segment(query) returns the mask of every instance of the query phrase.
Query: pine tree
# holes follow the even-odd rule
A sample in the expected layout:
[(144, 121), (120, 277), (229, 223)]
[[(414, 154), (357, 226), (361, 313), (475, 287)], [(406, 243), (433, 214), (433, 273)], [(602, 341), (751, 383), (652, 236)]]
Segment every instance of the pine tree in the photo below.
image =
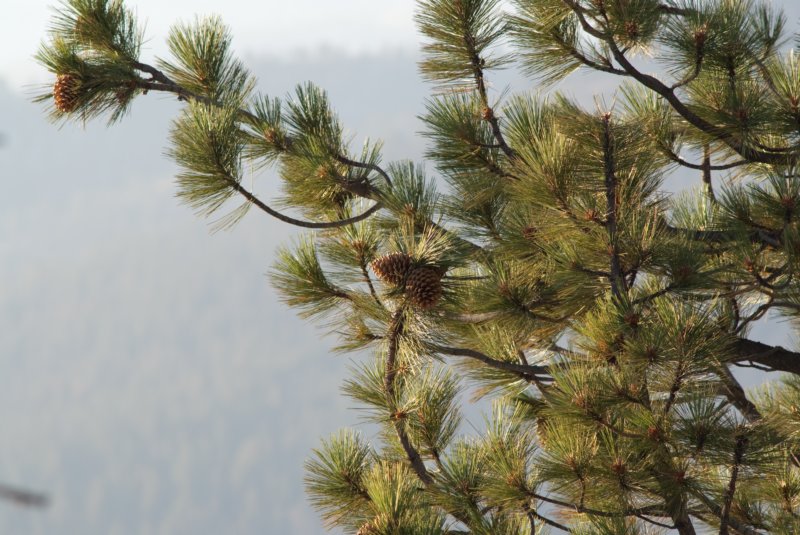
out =
[[(793, 275), (800, 262), (800, 59), (782, 13), (759, 0), (419, 0), (416, 21), (425, 39), (420, 72), (437, 86), (423, 119), (433, 177), (413, 162), (382, 163), (379, 141), (352, 149), (324, 91), (307, 83), (284, 99), (263, 96), (243, 64), (230, 53), (230, 33), (217, 17), (174, 26), (167, 41), (173, 58), (151, 65), (140, 61), (142, 33), (133, 15), (119, 0), (67, 0), (60, 8), (37, 59), (55, 75), (55, 86), (41, 95), (56, 119), (122, 118), (133, 98), (151, 92), (170, 92), (186, 104), (172, 128), (169, 152), (182, 168), (177, 180), (179, 198), (203, 216), (216, 215), (238, 198), (243, 202), (217, 223), (231, 226), (252, 207), (311, 232), (279, 252), (272, 276), (286, 303), (338, 333), (341, 351), (370, 351), (343, 388), (383, 431), (375, 444), (348, 430), (325, 440), (307, 463), (306, 490), (326, 523), (353, 534), (509, 534), (557, 532), (592, 534), (799, 533), (800, 522), (800, 353), (750, 340), (747, 331), (769, 312), (792, 323), (800, 319), (800, 284)], [(559, 93), (494, 95), (487, 81), (492, 71), (515, 64), (546, 88), (579, 69), (619, 76), (616, 100), (587, 110)], [(279, 203), (301, 215), (285, 215), (246, 189), (246, 168), (277, 165), (284, 185)], [(467, 382), (495, 401), (485, 431), (466, 435), (460, 419), (460, 393)], [(745, 392), (731, 370), (739, 366), (783, 373), (756, 392)], [(698, 188), (680, 197), (664, 193), (664, 177), (683, 167), (699, 175)]]

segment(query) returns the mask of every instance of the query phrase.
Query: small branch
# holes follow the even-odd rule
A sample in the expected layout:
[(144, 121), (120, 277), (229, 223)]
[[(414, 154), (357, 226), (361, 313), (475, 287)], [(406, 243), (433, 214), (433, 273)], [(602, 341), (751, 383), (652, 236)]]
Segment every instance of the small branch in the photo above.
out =
[(482, 362), (488, 366), (520, 375), (527, 379), (537, 375), (548, 377), (550, 373), (549, 367), (521, 364), (494, 359), (478, 351), (466, 348), (450, 347), (432, 344), (428, 346), (432, 351), (448, 355), (470, 358)]
[[(663, 222), (663, 229), (670, 234), (680, 234), (693, 240), (700, 241), (704, 241), (717, 243), (732, 242), (738, 240), (738, 233), (735, 233), (723, 230), (700, 230), (674, 227)], [(770, 229), (759, 229), (751, 231), (748, 235), (749, 242), (759, 244), (764, 244), (775, 249), (781, 249), (783, 246), (778, 233)]]
[(764, 303), (758, 306), (754, 312), (749, 316), (743, 318), (735, 331), (736, 334), (741, 333), (747, 325), (762, 318), (768, 311), (773, 305), (774, 301), (774, 297), (769, 294), (767, 302)]
[(644, 507), (633, 509), (628, 509), (617, 512), (605, 511), (589, 508), (578, 504), (566, 502), (556, 499), (543, 496), (533, 492), (529, 492), (530, 496), (538, 500), (568, 509), (572, 510), (578, 513), (604, 517), (609, 518), (615, 518), (632, 516), (636, 516), (644, 514), (660, 516), (667, 516), (666, 513), (653, 506)]
[[(590, 35), (607, 43), (614, 58), (626, 73), (644, 86), (653, 91), (664, 98), (680, 116), (693, 126), (703, 132), (726, 144), (731, 149), (749, 161), (772, 164), (785, 164), (793, 159), (792, 154), (772, 153), (768, 151), (754, 149), (746, 146), (744, 142), (734, 134), (705, 120), (694, 112), (684, 103), (680, 100), (673, 90), (656, 77), (643, 73), (636, 68), (619, 48), (612, 35), (594, 28), (586, 19), (583, 8), (574, 0), (561, 0), (575, 12), (584, 31)], [(791, 147), (792, 152), (798, 147)]]
[(555, 30), (551, 35), (556, 41), (576, 59), (581, 63), (595, 70), (611, 74), (624, 76), (628, 74), (624, 71), (613, 67), (610, 62), (606, 59), (607, 64), (602, 64), (589, 58), (575, 47), (560, 38), (560, 37)]
[(604, 271), (594, 270), (575, 264), (569, 266), (576, 271), (590, 275), (605, 278), (612, 281), (612, 274), (608, 272)]
[[(404, 329), (403, 308), (399, 308), (393, 313), (388, 334), (388, 347), (384, 380), (384, 386), (388, 406), (393, 410), (395, 406), (395, 380), (397, 372), (396, 360), (400, 336)], [(401, 420), (395, 420), (394, 425), (399, 440), (413, 469), (421, 481), (427, 486), (433, 484), (433, 479), (427, 470), (421, 457), (411, 443)]]
[(751, 163), (746, 160), (738, 160), (725, 164), (713, 164), (706, 166), (705, 163), (701, 164), (692, 163), (684, 159), (672, 151), (665, 148), (662, 148), (663, 153), (671, 160), (686, 168), (702, 171), (706, 169), (710, 171), (721, 171), (728, 170)]
[(392, 186), (392, 182), (387, 172), (377, 165), (369, 162), (361, 162), (350, 159), (340, 154), (333, 155), (337, 161), (346, 165), (363, 169), (371, 170), (379, 174), (391, 189)]
[(587, 414), (593, 421), (608, 429), (618, 436), (631, 439), (641, 440), (648, 439), (645, 435), (629, 432), (619, 428), (616, 426), (608, 422), (599, 414), (592, 412)]
[(641, 514), (635, 514), (634, 516), (646, 522), (659, 527), (672, 530), (676, 529), (676, 526), (673, 524), (668, 524), (656, 521), (649, 518)]
[(735, 491), (739, 471), (739, 467), (742, 461), (747, 443), (746, 437), (742, 435), (737, 437), (734, 450), (733, 463), (731, 467), (731, 475), (728, 487), (725, 492), (722, 511), (720, 517), (720, 524), (719, 535), (729, 535), (728, 526), (730, 518), (730, 511)]
[[(698, 490), (694, 490), (690, 488), (690, 492), (716, 517), (721, 518), (723, 513), (721, 507), (712, 499), (707, 496), (702, 492)], [(744, 524), (734, 517), (729, 516), (727, 522), (730, 526), (732, 528), (743, 535), (763, 535), (763, 534), (749, 526)]]
[(359, 263), (362, 274), (364, 280), (367, 284), (371, 295), (376, 302), (379, 306), (383, 307), (383, 304), (378, 295), (375, 289), (371, 278), (367, 269), (366, 263), (364, 262), (363, 258), (359, 258)]
[(617, 193), (616, 166), (614, 157), (615, 149), (610, 120), (610, 112), (603, 113), (602, 120), (603, 128), (602, 143), (604, 166), (604, 175), (607, 212), (605, 217), (611, 251), (610, 280), (612, 295), (618, 300), (627, 289), (621, 265), (617, 240)]
[[(463, 323), (473, 324), (477, 324), (497, 319), (508, 312), (502, 311), (490, 311), (486, 312), (470, 313), (468, 312), (445, 317), (445, 318)], [(536, 303), (523, 304), (525, 303), (514, 303), (518, 306), (515, 312), (521, 312), (534, 319), (547, 323), (556, 324), (561, 324), (569, 318), (555, 318), (543, 315), (535, 312), (529, 308)], [(592, 273), (601, 276), (608, 277), (607, 273)]]
[(744, 390), (740, 384), (724, 363), (718, 371), (725, 388), (725, 393), (727, 398), (733, 406), (737, 408), (750, 423), (758, 422), (762, 418), (756, 406), (748, 399)]
[(754, 363), (750, 360), (749, 364), (744, 364), (740, 362), (731, 363), (735, 366), (743, 368), (750, 368), (755, 369), (759, 371), (766, 372), (771, 372), (776, 371), (771, 368), (766, 366), (761, 366)]
[(670, 292), (674, 288), (672, 284), (668, 284), (668, 285), (661, 289), (653, 293), (636, 299), (632, 301), (632, 305), (637, 305), (649, 302)]
[(695, 10), (679, 8), (670, 5), (660, 4), (657, 9), (663, 13), (670, 15), (683, 16), (689, 16), (695, 12)]
[(324, 229), (337, 228), (353, 224), (368, 218), (382, 208), (381, 203), (377, 203), (361, 214), (353, 217), (341, 220), (328, 222), (313, 222), (296, 219), (281, 213), (273, 209), (256, 197), (231, 176), (227, 176), (228, 180), (232, 188), (234, 189), (250, 202), (266, 213), (282, 221), (299, 227), (313, 229)]
[(696, 79), (701, 73), (705, 52), (705, 35), (701, 40), (696, 33), (695, 40), (695, 64), (692, 72), (683, 79), (677, 82), (670, 87), (670, 91), (674, 91), (679, 88), (687, 85)]
[(475, 38), (465, 30), (463, 39), (469, 55), (473, 71), (473, 75), (475, 82), (484, 110), (484, 118), (489, 124), (493, 135), (503, 153), (510, 159), (514, 160), (517, 156), (515, 152), (506, 142), (501, 131), (498, 120), (490, 106), (483, 68), (483, 60), (479, 55), (475, 47)]
[(677, 394), (681, 389), (684, 377), (683, 363), (679, 363), (674, 376), (667, 401), (664, 406), (662, 414), (662, 420), (665, 420), (677, 398)]
[[(231, 187), (260, 209), (272, 216), (287, 223), (304, 228), (319, 229), (337, 228), (358, 222), (368, 218), (381, 208), (381, 204), (377, 203), (360, 215), (339, 221), (327, 222), (312, 222), (300, 220), (287, 216), (271, 208), (242, 186), (232, 176), (225, 174)], [(189, 91), (173, 81), (161, 71), (149, 65), (134, 61), (133, 68), (151, 75), (152, 81), (141, 80), (136, 85), (144, 89), (171, 92), (178, 95), (179, 99), (196, 101), (215, 106), (220, 106), (219, 103), (208, 97)], [(337, 154), (333, 157), (341, 163), (352, 166), (372, 170), (381, 175), (390, 187), (392, 183), (387, 173), (377, 165), (369, 163), (358, 162)], [(258, 122), (258, 117), (246, 110), (239, 108), (238, 113), (254, 122)]]
[(709, 144), (707, 142), (704, 146), (704, 152), (702, 166), (702, 180), (706, 195), (712, 203), (716, 203), (716, 198), (713, 187), (711, 172), (711, 157)]
[(535, 519), (541, 520), (541, 521), (550, 526), (565, 532), (568, 533), (572, 533), (572, 530), (566, 526), (548, 518), (541, 515), (535, 510), (528, 505), (525, 509), (529, 519), (531, 527), (531, 535), (535, 535), (536, 531), (535, 526)]

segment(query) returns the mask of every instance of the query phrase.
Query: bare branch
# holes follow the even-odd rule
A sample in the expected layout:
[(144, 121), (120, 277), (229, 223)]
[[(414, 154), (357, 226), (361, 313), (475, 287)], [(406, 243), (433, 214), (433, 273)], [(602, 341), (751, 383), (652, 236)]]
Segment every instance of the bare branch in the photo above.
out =
[(724, 365), (719, 368), (719, 373), (725, 389), (726, 396), (733, 406), (737, 408), (748, 421), (752, 423), (761, 419), (761, 415), (755, 405), (748, 399), (744, 390), (740, 384), (727, 367)]
[(736, 341), (733, 347), (736, 354), (734, 362), (749, 362), (769, 367), (771, 371), (780, 371), (792, 373), (800, 375), (800, 353), (794, 352), (786, 349), (780, 346), (772, 346), (756, 341), (741, 338)]
[(431, 344), (429, 348), (438, 353), (469, 358), (482, 362), (490, 367), (518, 374), (526, 378), (530, 378), (535, 375), (548, 377), (550, 373), (549, 367), (521, 364), (494, 359), (476, 350), (465, 348), (450, 347)]

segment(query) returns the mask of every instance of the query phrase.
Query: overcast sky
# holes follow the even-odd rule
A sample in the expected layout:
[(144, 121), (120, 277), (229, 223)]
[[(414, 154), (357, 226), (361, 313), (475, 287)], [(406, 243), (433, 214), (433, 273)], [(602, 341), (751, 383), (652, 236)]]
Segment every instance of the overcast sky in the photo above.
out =
[[(2, 0), (4, 17), (0, 18), (0, 130), (6, 143), (0, 149), (0, 430), (0, 480), (47, 491), (54, 502), (46, 512), (20, 511), (0, 502), (0, 532), (15, 535), (76, 533), (93, 534), (323, 533), (318, 517), (307, 507), (302, 490), (302, 462), (323, 436), (360, 419), (338, 392), (348, 360), (329, 355), (333, 342), (278, 302), (265, 277), (277, 246), (290, 240), (291, 228), (252, 212), (233, 232), (210, 235), (207, 226), (173, 198), (175, 166), (163, 154), (169, 122), (180, 106), (173, 99), (151, 94), (136, 101), (131, 116), (109, 130), (102, 122), (56, 129), (28, 99), (32, 84), (52, 82), (52, 77), (31, 61), (51, 16), (45, 1)], [(259, 78), (261, 91), (282, 96), (298, 82), (311, 79), (327, 89), (349, 132), (386, 140), (385, 160), (422, 157), (423, 143), (417, 132), (427, 90), (416, 74), (417, 35), (412, 20), (414, 4), (411, 0), (226, 0), (142, 0), (129, 3), (147, 23), (146, 61), (164, 52), (163, 39), (173, 21), (216, 12), (232, 27), (235, 47)], [(608, 79), (576, 76), (563, 88), (584, 97), (612, 86)], [(269, 175), (256, 183), (257, 192), (268, 197), (276, 192)], [(534, 83), (508, 73), (515, 90), (535, 89)], [(787, 1), (792, 23), (795, 28), (800, 5)], [(787, 343), (766, 329), (756, 332), (763, 339)]]
[[(302, 489), (303, 461), (324, 436), (360, 420), (339, 392), (348, 359), (329, 355), (333, 341), (279, 303), (266, 278), (277, 245), (289, 242), (293, 229), (253, 213), (232, 232), (210, 235), (207, 224), (173, 199), (175, 166), (163, 154), (169, 122), (180, 106), (172, 99), (152, 94), (137, 101), (129, 118), (109, 130), (100, 122), (56, 128), (45, 120), (42, 108), (28, 102), (32, 84), (51, 83), (53, 78), (32, 61), (51, 14), (45, 2), (13, 1), (3, 10), (15, 16), (0, 18), (0, 183), (0, 333), (0, 481), (48, 492), (53, 504), (45, 511), (24, 511), (0, 502), (0, 532), (21, 535), (75, 533), (85, 534), (324, 533), (319, 518), (308, 506)], [(261, 91), (281, 96), (299, 82), (311, 79), (328, 89), (349, 130), (387, 140), (387, 159), (422, 156), (416, 115), (422, 111), (425, 90), (416, 76), (412, 2), (341, 1), (327, 2), (289, 2), (203, 2), (131, 2), (147, 25), (146, 61), (164, 53), (163, 39), (173, 21), (216, 12), (233, 28), (234, 45), (259, 78)], [(275, 184), (266, 178), (255, 186), (264, 197), (274, 194)], [(368, 84), (359, 83), (365, 72), (375, 78)]]
[[(417, 41), (413, 21), (414, 2), (409, 0), (261, 0), (257, 2), (242, 0), (133, 0), (127, 3), (146, 24), (148, 41), (145, 48), (145, 56), (164, 53), (163, 39), (171, 25), (178, 20), (190, 20), (196, 15), (220, 14), (233, 31), (235, 48), (245, 55), (284, 57), (289, 53), (301, 50), (313, 52), (323, 47), (332, 47), (346, 52), (375, 54), (396, 49), (415, 50)], [(3, 16), (0, 20), (0, 77), (11, 79), (14, 86), (46, 80), (46, 76), (30, 60), (47, 28), (52, 5), (57, 2), (37, 0), (3, 0)]]

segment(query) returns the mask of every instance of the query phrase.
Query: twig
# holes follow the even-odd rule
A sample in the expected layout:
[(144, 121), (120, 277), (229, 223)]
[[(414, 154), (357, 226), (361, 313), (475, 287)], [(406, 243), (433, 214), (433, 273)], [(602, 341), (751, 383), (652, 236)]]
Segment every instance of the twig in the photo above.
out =
[[(393, 410), (395, 406), (395, 380), (397, 372), (396, 360), (400, 336), (404, 329), (404, 310), (402, 306), (393, 313), (388, 334), (388, 347), (384, 380), (384, 387), (388, 406)], [(412, 467), (420, 480), (427, 486), (432, 484), (433, 480), (419, 454), (410, 442), (402, 421), (398, 419), (394, 423), (396, 433)]]
[(729, 535), (728, 526), (730, 518), (730, 511), (735, 491), (740, 465), (742, 461), (747, 443), (747, 439), (743, 434), (737, 437), (734, 449), (733, 462), (731, 468), (731, 476), (724, 497), (723, 506), (720, 517), (720, 524), (719, 535)]

